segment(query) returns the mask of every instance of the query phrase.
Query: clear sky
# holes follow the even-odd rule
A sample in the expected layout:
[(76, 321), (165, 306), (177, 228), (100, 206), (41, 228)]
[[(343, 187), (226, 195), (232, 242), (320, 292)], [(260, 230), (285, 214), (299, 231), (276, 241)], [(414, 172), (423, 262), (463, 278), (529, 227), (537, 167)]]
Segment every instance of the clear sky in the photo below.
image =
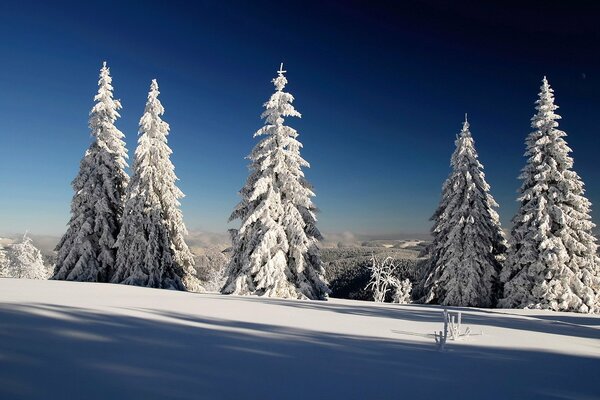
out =
[(469, 113), (472, 132), (506, 228), (516, 209), (517, 176), (524, 163), (524, 144), (542, 76), (546, 75), (555, 90), (569, 144), (574, 149), (575, 167), (586, 183), (596, 223), (600, 222), (600, 145), (598, 119), (600, 104), (600, 10), (593, 2), (476, 2), (466, 3), (423, 1), (299, 1), (95, 2), (3, 1), (0, 9), (0, 232), (21, 232), (27, 229), (37, 234), (62, 234), (67, 223), (72, 192), (70, 185), (90, 140), (87, 120), (103, 59), (110, 64), (115, 92), (124, 107), (117, 125), (125, 134), (130, 155), (134, 152), (138, 125), (152, 77), (158, 79), (167, 122), (171, 125), (170, 143), (181, 189), (188, 195), (182, 202), (185, 219), (189, 229), (220, 232), (237, 225), (226, 223), (247, 173), (245, 157), (256, 141), (251, 136), (261, 125), (261, 107), (273, 91), (271, 80), (282, 61), (302, 119), (287, 121), (299, 131), (306, 159), (313, 165), (306, 175), (315, 187), (322, 231), (388, 235), (428, 232), (443, 182), (449, 171), (449, 161), (465, 112)]

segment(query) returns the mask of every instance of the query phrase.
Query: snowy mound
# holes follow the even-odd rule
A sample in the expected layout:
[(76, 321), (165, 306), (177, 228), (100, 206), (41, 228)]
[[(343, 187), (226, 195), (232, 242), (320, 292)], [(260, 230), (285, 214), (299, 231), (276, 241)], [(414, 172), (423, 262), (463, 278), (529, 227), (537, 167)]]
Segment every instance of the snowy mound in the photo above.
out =
[(325, 302), (284, 300), (188, 293), (108, 284), (0, 279), (0, 399), (153, 399), (166, 398), (189, 399), (416, 399), (426, 398), (467, 399), (566, 398), (570, 399), (599, 398), (600, 390), (596, 380), (600, 367), (600, 317), (578, 314), (531, 311), (463, 309), (463, 324), (471, 329), (473, 335), (460, 341), (449, 341), (445, 352), (438, 351), (431, 333), (442, 329), (440, 308), (432, 306), (399, 306), (335, 299)]

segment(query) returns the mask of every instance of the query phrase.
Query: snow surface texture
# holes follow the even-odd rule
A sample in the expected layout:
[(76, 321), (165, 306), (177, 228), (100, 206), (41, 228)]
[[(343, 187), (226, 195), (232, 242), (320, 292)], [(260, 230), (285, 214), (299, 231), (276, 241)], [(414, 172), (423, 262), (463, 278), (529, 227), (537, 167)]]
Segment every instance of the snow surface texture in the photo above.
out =
[(105, 282), (110, 279), (115, 263), (115, 244), (120, 228), (123, 205), (123, 199), (129, 178), (125, 172), (127, 153), (123, 139), (125, 135), (117, 129), (114, 124), (119, 115), (118, 111), (121, 107), (120, 101), (113, 99), (112, 78), (105, 62), (100, 72), (98, 92), (94, 99), (95, 103), (90, 113), (89, 124), (93, 141), (80, 164), (80, 169), (72, 184), (75, 193), (71, 205), (71, 216), (67, 231), (57, 246), (57, 261), (53, 279), (82, 281)]
[(498, 278), (506, 249), (506, 241), (500, 225), (499, 216), (495, 210), (498, 206), (490, 193), (490, 187), (486, 181), (483, 166), (479, 161), (468, 123), (465, 119), (462, 129), (456, 140), (456, 148), (451, 159), (452, 172), (444, 184), (440, 204), (433, 217), (434, 223), (432, 230), (433, 241), (429, 248), (430, 260), (428, 267), (428, 274), (424, 283), (425, 295), (423, 302), (456, 306), (490, 307), (495, 305), (499, 289)]
[(265, 111), (261, 114), (266, 124), (253, 135), (263, 137), (248, 157), (251, 161), (249, 177), (240, 192), (242, 199), (230, 216), (230, 220), (240, 219), (241, 223), (240, 229), (232, 231), (233, 252), (231, 261), (228, 267), (228, 278), (222, 292), (229, 294), (254, 294), (268, 297), (325, 299), (329, 291), (324, 280), (324, 270), (317, 241), (322, 238), (316, 226), (316, 208), (311, 200), (315, 195), (302, 170), (310, 164), (300, 156), (301, 143), (297, 140), (298, 134), (293, 128), (284, 125), (284, 117), (301, 117), (292, 104), (294, 99), (292, 95), (283, 91), (287, 83), (282, 66), (273, 82), (276, 90), (265, 105)]
[(463, 327), (484, 335), (475, 335), (460, 341), (448, 341), (445, 352), (438, 352), (432, 333), (443, 328), (441, 307), (422, 305), (397, 305), (332, 299), (328, 302), (318, 302), (158, 290), (131, 286), (55, 281), (0, 279), (0, 398), (7, 399), (237, 399), (473, 399), (522, 399), (526, 398), (591, 399), (600, 397), (597, 375), (600, 368), (600, 316), (533, 310), (489, 310), (463, 309)]
[(537, 112), (532, 119), (531, 125), (534, 130), (526, 140), (527, 150), (525, 154), (528, 159), (520, 177), (522, 184), (519, 197), (520, 207), (513, 221), (509, 251), (501, 277), (504, 285), (504, 298), (500, 303), (502, 307), (519, 308), (524, 307), (590, 313), (600, 311), (600, 260), (597, 255), (597, 245), (592, 230), (595, 226), (591, 220), (590, 211), (591, 203), (584, 195), (584, 185), (577, 173), (573, 171), (573, 159), (568, 155), (571, 151), (564, 138), (566, 133), (558, 129), (558, 121), (561, 117), (555, 113), (554, 94), (545, 76), (536, 105)]
[(179, 201), (184, 195), (176, 185), (177, 178), (170, 157), (172, 152), (167, 143), (169, 125), (160, 118), (164, 113), (164, 108), (158, 98), (159, 93), (157, 81), (152, 80), (144, 113), (139, 122), (139, 138), (133, 165), (133, 175), (127, 191), (122, 227), (117, 240), (117, 260), (112, 282), (148, 287), (196, 291), (200, 290), (193, 267), (194, 259), (184, 239), (187, 230), (184, 224)]

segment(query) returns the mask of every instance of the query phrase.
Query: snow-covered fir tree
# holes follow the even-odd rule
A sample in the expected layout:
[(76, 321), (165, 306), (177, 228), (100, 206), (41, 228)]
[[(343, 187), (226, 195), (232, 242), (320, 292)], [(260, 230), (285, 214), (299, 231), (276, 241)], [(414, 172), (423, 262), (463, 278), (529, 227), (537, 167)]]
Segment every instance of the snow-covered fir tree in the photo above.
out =
[(112, 78), (105, 61), (99, 75), (98, 92), (94, 99), (95, 103), (90, 113), (89, 124), (93, 141), (82, 160), (78, 174), (72, 183), (75, 192), (71, 206), (71, 216), (67, 231), (57, 246), (57, 260), (53, 279), (82, 281), (105, 282), (109, 280), (114, 268), (116, 251), (114, 246), (120, 229), (123, 206), (123, 200), (129, 176), (125, 173), (127, 153), (123, 139), (124, 135), (115, 126), (115, 121), (119, 116), (120, 102), (113, 98)]
[(526, 152), (527, 162), (520, 177), (522, 181), (519, 199), (520, 206), (514, 218), (507, 261), (501, 275), (504, 286), (504, 296), (499, 305), (503, 307), (524, 307), (549, 309), (558, 311), (595, 312), (599, 310), (599, 294), (600, 290), (599, 275), (600, 263), (596, 254), (597, 242), (591, 231), (594, 227), (590, 215), (591, 202), (584, 196), (584, 185), (577, 173), (573, 171), (573, 160), (570, 154), (571, 150), (564, 139), (566, 133), (558, 129), (560, 116), (554, 112), (558, 107), (554, 102), (553, 91), (544, 76), (531, 125), (533, 129), (526, 141)]
[(118, 246), (116, 269), (111, 282), (148, 287), (196, 291), (200, 289), (195, 274), (193, 256), (186, 243), (184, 237), (187, 233), (183, 220), (179, 199), (185, 196), (176, 185), (177, 178), (170, 157), (172, 152), (167, 143), (170, 125), (161, 119), (164, 112), (164, 108), (158, 98), (159, 93), (157, 81), (152, 80), (144, 113), (139, 122), (139, 138), (132, 170), (132, 176), (127, 193), (122, 228), (117, 241)]
[(318, 246), (321, 235), (316, 226), (316, 208), (312, 201), (314, 194), (311, 186), (305, 178), (302, 168), (310, 165), (300, 155), (301, 143), (297, 140), (298, 132), (285, 124), (285, 117), (301, 117), (292, 105), (293, 95), (283, 91), (287, 83), (282, 66), (273, 81), (276, 91), (265, 104), (265, 111), (261, 114), (266, 124), (253, 136), (263, 138), (255, 147), (249, 157), (251, 161), (250, 174), (245, 185), (240, 192), (242, 199), (231, 215), (230, 220), (240, 219), (241, 223), (239, 230), (232, 230), (233, 254), (228, 269), (228, 278), (222, 292), (229, 294), (252, 294), (271, 297), (325, 299), (329, 291), (323, 277), (324, 271)]
[(48, 272), (43, 263), (43, 259), (40, 250), (33, 245), (32, 239), (25, 234), (20, 242), (15, 243), (9, 246), (7, 251), (8, 267), (8, 276), (14, 278), (37, 279), (48, 279)]
[(506, 247), (506, 241), (500, 225), (498, 214), (495, 210), (498, 206), (490, 193), (490, 187), (486, 181), (482, 165), (479, 160), (469, 128), (469, 123), (465, 120), (463, 127), (456, 141), (456, 148), (451, 159), (452, 172), (444, 184), (440, 203), (433, 217), (434, 223), (432, 229), (433, 241), (429, 249), (430, 258), (428, 274), (424, 283), (425, 295), (424, 302), (456, 306), (490, 307), (496, 303), (498, 291), (498, 276)]

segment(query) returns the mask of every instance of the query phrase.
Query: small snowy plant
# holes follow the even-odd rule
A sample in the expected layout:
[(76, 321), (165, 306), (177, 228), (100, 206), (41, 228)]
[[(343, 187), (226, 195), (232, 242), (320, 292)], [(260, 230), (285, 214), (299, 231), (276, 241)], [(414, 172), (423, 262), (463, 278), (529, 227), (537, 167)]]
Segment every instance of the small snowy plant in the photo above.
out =
[(14, 278), (37, 279), (48, 279), (48, 272), (43, 263), (43, 259), (40, 250), (35, 247), (31, 239), (25, 234), (20, 242), (10, 245), (7, 252), (8, 260), (7, 276)]
[(369, 268), (371, 274), (371, 278), (365, 289), (373, 291), (373, 300), (376, 302), (385, 302), (388, 293), (392, 292), (392, 302), (403, 304), (410, 302), (412, 286), (408, 279), (400, 280), (395, 276), (396, 268), (394, 261), (390, 256), (381, 261), (374, 254), (371, 259), (371, 265)]
[(462, 312), (449, 312), (446, 308), (443, 311), (443, 330), (438, 332), (434, 332), (434, 337), (439, 349), (444, 351), (448, 338), (454, 340), (458, 340), (462, 338), (467, 337), (471, 334), (471, 329), (467, 327), (465, 331), (462, 331)]
[(396, 278), (392, 275), (393, 269), (393, 258), (388, 257), (381, 261), (374, 255), (372, 255), (371, 262), (371, 266), (369, 267), (371, 278), (365, 289), (373, 291), (373, 300), (376, 302), (385, 302), (387, 293), (393, 288), (396, 281)]
[(170, 157), (172, 151), (166, 142), (170, 127), (161, 117), (165, 111), (158, 97), (159, 93), (157, 81), (152, 80), (144, 113), (139, 124), (139, 138), (133, 165), (133, 175), (127, 193), (122, 227), (116, 244), (118, 249), (116, 269), (111, 282), (140, 286), (171, 289), (197, 291), (201, 289), (195, 276), (194, 259), (184, 239), (187, 232), (184, 224), (179, 201), (184, 195), (176, 185), (177, 178)]
[(205, 291), (210, 292), (219, 292), (225, 283), (226, 277), (226, 267), (230, 259), (228, 252), (224, 252), (220, 246), (209, 246), (198, 249), (195, 255), (195, 268), (197, 275), (196, 275)]
[(90, 112), (89, 125), (93, 141), (81, 161), (79, 171), (72, 184), (75, 193), (71, 205), (71, 216), (67, 230), (57, 246), (57, 259), (53, 279), (98, 282), (105, 282), (109, 280), (114, 268), (116, 251), (114, 247), (120, 229), (123, 206), (123, 199), (128, 181), (128, 177), (125, 171), (127, 155), (124, 140), (124, 134), (117, 129), (114, 124), (119, 115), (118, 111), (121, 107), (121, 103), (113, 98), (112, 78), (105, 62), (100, 72), (97, 94), (94, 98), (95, 104)]
[(316, 209), (312, 202), (313, 193), (312, 188), (304, 176), (302, 168), (310, 165), (300, 155), (301, 143), (297, 140), (298, 132), (285, 124), (285, 117), (301, 117), (292, 104), (294, 99), (292, 95), (284, 91), (287, 81), (282, 65), (274, 81), (276, 91), (265, 104), (265, 110), (262, 114), (266, 124), (253, 135), (262, 138), (248, 157), (251, 161), (249, 177), (240, 192), (242, 199), (230, 216), (230, 220), (240, 219), (241, 227), (231, 232), (233, 245), (232, 257), (227, 269), (227, 280), (222, 290), (224, 294), (253, 295), (300, 299), (326, 299), (329, 292), (324, 277), (324, 270), (318, 246), (321, 235), (316, 226)]
[(403, 280), (399, 280), (396, 286), (393, 294), (393, 298), (392, 302), (400, 304), (407, 304), (411, 302), (412, 288), (412, 284), (408, 278)]
[(571, 150), (564, 139), (566, 133), (558, 129), (560, 116), (554, 112), (558, 107), (554, 102), (554, 93), (544, 76), (531, 125), (533, 129), (526, 140), (527, 150), (525, 154), (527, 162), (520, 176), (521, 182), (518, 213), (514, 217), (507, 260), (500, 277), (504, 285), (504, 296), (499, 305), (508, 308), (533, 308), (590, 313), (600, 311), (600, 263), (597, 254), (597, 243), (592, 231), (595, 226), (591, 221), (590, 210), (591, 204), (584, 194), (584, 185), (580, 177), (573, 169), (573, 159), (569, 154)]
[(445, 305), (462, 306), (489, 307), (496, 303), (498, 288), (497, 280), (506, 247), (506, 243), (497, 212), (495, 210), (498, 206), (490, 193), (490, 187), (486, 181), (482, 165), (479, 161), (466, 117), (462, 129), (456, 140), (456, 148), (451, 159), (452, 172), (444, 184), (440, 203), (433, 217), (434, 223), (432, 230), (433, 241), (428, 249), (430, 257), (427, 273), (424, 280), (425, 302)]

